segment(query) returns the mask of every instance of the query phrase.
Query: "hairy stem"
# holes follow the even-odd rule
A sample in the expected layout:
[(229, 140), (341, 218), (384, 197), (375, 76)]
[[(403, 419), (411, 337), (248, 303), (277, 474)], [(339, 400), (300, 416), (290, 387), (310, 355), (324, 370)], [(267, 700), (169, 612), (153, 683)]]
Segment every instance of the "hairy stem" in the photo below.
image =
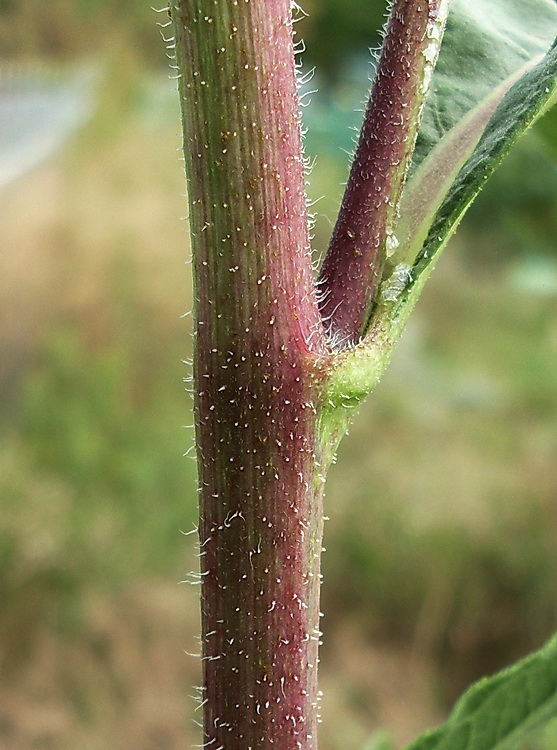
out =
[(319, 564), (322, 530), (320, 450), (317, 440), (318, 401), (322, 392), (320, 366), (327, 349), (315, 294), (310, 257), (289, 0), (218, 0), (183, 0), (172, 6), (182, 104), (194, 266), (196, 342), (194, 362), (196, 423), (200, 490), (200, 521), (204, 742), (213, 749), (242, 750), (276, 747), (284, 750), (317, 748), (317, 651), (319, 635)]
[[(446, 0), (399, 0), (395, 4), (376, 85), (335, 237), (321, 276), (323, 296), (319, 310), (311, 264), (289, 0), (177, 0), (169, 7), (175, 31), (189, 195), (194, 278), (195, 352), (194, 356), (195, 410), (199, 470), (204, 744), (214, 750), (252, 750), (275, 747), (285, 750), (316, 750), (318, 710), (317, 670), (319, 631), (319, 590), (324, 472), (346, 420), (335, 415), (348, 411), (344, 391), (340, 355), (331, 355), (326, 327), (353, 343), (361, 332), (378, 275), (377, 259), (385, 256), (384, 236), (391, 228), (415, 136), (419, 110), (440, 37)], [(331, 389), (334, 372), (340, 375)]]
[(391, 12), (385, 39), (363, 125), (339, 215), (319, 278), (321, 314), (336, 348), (345, 348), (356, 343), (365, 330), (386, 259), (396, 248), (395, 226), (399, 201), (413, 150), (423, 107), (440, 46), (449, 0), (395, 0)]

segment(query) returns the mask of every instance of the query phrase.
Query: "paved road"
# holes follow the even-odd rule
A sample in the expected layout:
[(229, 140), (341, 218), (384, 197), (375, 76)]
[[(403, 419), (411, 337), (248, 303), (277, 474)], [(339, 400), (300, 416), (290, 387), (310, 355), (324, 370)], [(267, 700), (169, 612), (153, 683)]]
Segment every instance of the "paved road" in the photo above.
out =
[(71, 77), (54, 76), (43, 71), (0, 68), (0, 191), (19, 177), (46, 159), (60, 147), (71, 133), (85, 121), (90, 113), (92, 96), (92, 74), (88, 71), (79, 71)]

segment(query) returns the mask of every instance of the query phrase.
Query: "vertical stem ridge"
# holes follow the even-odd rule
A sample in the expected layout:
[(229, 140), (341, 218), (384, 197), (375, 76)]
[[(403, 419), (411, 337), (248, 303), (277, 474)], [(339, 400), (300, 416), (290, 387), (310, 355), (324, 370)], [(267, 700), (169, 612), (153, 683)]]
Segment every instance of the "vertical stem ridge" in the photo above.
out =
[(339, 215), (319, 278), (321, 314), (335, 348), (345, 348), (355, 344), (365, 331), (371, 308), (380, 281), (385, 260), (396, 249), (397, 241), (394, 232), (400, 198), (414, 147), (421, 115), (440, 45), (450, 0), (395, 0), (392, 9), (373, 87)]

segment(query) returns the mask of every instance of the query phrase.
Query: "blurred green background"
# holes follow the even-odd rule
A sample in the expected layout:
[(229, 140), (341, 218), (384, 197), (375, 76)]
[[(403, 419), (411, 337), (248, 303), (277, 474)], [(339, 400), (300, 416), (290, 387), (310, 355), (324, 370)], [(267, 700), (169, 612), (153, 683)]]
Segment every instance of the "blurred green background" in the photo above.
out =
[[(0, 747), (10, 750), (174, 750), (198, 741), (192, 685), (199, 683), (199, 662), (184, 653), (197, 651), (196, 588), (178, 584), (196, 564), (193, 528), (196, 517), (195, 463), (192, 459), (191, 404), (187, 389), (191, 351), (190, 287), (185, 190), (181, 166), (178, 107), (154, 13), (147, 4), (123, 0), (0, 0), (0, 104), (19, 92), (57, 97), (81, 80), (89, 114), (55, 152), (0, 191)], [(342, 445), (328, 485), (322, 651), (323, 750), (360, 749), (379, 730), (389, 729), (398, 745), (444, 716), (451, 702), (470, 681), (504, 665), (542, 643), (557, 626), (557, 162), (557, 120), (551, 114), (528, 135), (485, 190), (437, 269), (383, 380)], [(315, 250), (325, 249), (337, 207), (371, 72), (369, 48), (376, 48), (386, 3), (367, 0), (311, 0), (296, 30), (306, 43), (305, 69), (317, 68), (308, 90), (318, 89), (304, 110), (307, 155), (316, 158), (308, 189), (315, 204)], [(530, 743), (529, 750), (557, 747), (552, 729)]]

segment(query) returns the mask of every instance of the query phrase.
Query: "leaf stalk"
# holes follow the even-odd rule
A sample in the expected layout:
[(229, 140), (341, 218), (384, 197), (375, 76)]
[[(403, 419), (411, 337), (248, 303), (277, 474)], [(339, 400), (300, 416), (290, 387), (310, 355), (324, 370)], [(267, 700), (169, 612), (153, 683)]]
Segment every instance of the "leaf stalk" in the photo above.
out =
[(440, 47), (450, 0), (395, 0), (392, 7), (377, 70), (342, 204), (327, 253), (319, 275), (320, 311), (334, 349), (346, 348), (356, 344), (365, 333), (386, 260), (396, 250), (398, 243), (395, 233), (399, 202), (416, 140), (420, 119)]

